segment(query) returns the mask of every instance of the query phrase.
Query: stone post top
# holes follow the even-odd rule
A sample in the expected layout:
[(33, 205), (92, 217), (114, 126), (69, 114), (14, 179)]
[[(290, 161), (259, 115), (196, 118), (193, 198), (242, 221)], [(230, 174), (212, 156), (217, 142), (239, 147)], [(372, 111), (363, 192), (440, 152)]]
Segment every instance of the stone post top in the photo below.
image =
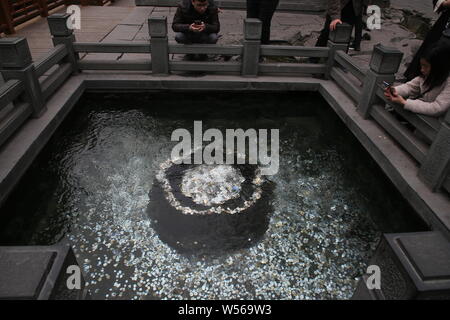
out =
[(377, 73), (382, 74), (394, 74), (397, 72), (403, 57), (403, 53), (395, 48), (387, 47), (381, 44), (377, 44), (373, 49), (373, 51), (370, 63), (370, 69)]
[(376, 50), (381, 52), (385, 54), (401, 54), (403, 53), (394, 47), (389, 47), (384, 45), (380, 43), (379, 43), (374, 46), (374, 51)]
[(337, 25), (335, 30), (334, 31), (330, 31), (329, 40), (335, 43), (349, 43), (350, 41), (353, 27), (351, 25), (344, 23)]
[(261, 20), (256, 18), (244, 18), (244, 23), (261, 23)]
[(23, 68), (27, 66), (32, 63), (32, 59), (29, 47), (26, 38), (22, 37), (12, 37), (10, 38), (4, 38), (0, 39), (0, 68)]
[(49, 16), (48, 15), (48, 19), (64, 19), (70, 16), (70, 14), (68, 13), (54, 13)]
[(259, 40), (261, 39), (262, 27), (262, 23), (259, 19), (253, 18), (245, 18), (244, 21), (244, 39), (249, 40)]
[(68, 27), (68, 19), (70, 18), (71, 14), (65, 13), (56, 13), (47, 17), (48, 25), (49, 25), (50, 33), (54, 36), (68, 36), (72, 34), (73, 30)]
[(163, 16), (149, 16), (148, 21), (149, 31), (150, 37), (163, 37), (167, 36), (167, 31), (168, 33), (167, 26), (167, 17)]
[(154, 22), (158, 21), (161, 22), (165, 22), (167, 21), (167, 17), (165, 16), (157, 16), (151, 15), (153, 16), (150, 16), (148, 20), (150, 21), (154, 21)]
[(0, 38), (0, 45), (3, 46), (7, 46), (16, 45), (21, 42), (24, 41), (26, 41), (26, 38), (22, 37), (6, 37), (4, 38)]

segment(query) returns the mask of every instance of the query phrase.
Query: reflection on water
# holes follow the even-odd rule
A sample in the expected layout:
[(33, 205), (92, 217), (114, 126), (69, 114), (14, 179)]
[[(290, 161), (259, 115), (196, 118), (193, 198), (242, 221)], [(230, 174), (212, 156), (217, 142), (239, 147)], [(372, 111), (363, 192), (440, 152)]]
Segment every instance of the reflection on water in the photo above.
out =
[[(83, 98), (30, 169), (17, 189), (3, 209), (5, 220), (1, 233), (2, 244), (47, 244), (56, 242), (66, 235), (70, 240), (85, 273), (93, 298), (117, 298), (150, 299), (186, 298), (256, 299), (350, 298), (382, 232), (416, 228), (402, 219), (402, 212), (410, 210), (398, 196), (381, 185), (385, 180), (338, 120), (316, 95), (298, 94), (261, 94), (256, 95), (198, 94), (185, 95), (181, 106), (178, 94), (161, 94), (99, 97), (91, 94)], [(192, 130), (193, 120), (203, 120), (204, 128), (280, 128), (280, 171), (269, 178), (274, 189), (270, 212), (261, 237), (244, 248), (213, 254), (181, 253), (161, 241), (147, 213), (153, 183), (160, 164), (168, 159), (174, 143), (170, 141), (171, 132), (179, 127)], [(362, 162), (354, 166), (352, 155)], [(347, 147), (357, 148), (346, 153)], [(315, 114), (318, 107), (321, 118)], [(395, 209), (395, 218), (389, 213)]]

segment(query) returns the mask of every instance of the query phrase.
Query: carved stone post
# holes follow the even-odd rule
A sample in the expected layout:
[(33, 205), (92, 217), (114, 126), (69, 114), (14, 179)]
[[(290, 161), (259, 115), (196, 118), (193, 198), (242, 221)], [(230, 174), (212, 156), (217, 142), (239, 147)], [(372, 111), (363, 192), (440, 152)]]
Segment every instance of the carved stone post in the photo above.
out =
[(450, 173), (450, 111), (448, 111), (439, 131), (427, 154), (425, 159), (419, 171), (419, 178), (432, 188), (433, 191), (437, 191), (442, 185)]
[(152, 74), (159, 75), (169, 75), (169, 57), (168, 46), (167, 23), (167, 17), (150, 17), (148, 20), (151, 48), (151, 52)]
[(365, 119), (369, 118), (372, 105), (379, 99), (376, 94), (379, 87), (382, 82), (385, 81), (392, 84), (395, 79), (395, 73), (397, 72), (403, 57), (403, 53), (394, 48), (390, 48), (379, 44), (374, 47), (370, 63), (370, 68), (368, 71), (364, 80), (361, 99), (358, 105), (358, 111), (363, 117)]
[(72, 66), (73, 73), (77, 73), (79, 69), (78, 66), (79, 55), (74, 51), (74, 47), (73, 45), (76, 40), (74, 35), (73, 30), (68, 27), (68, 22), (71, 16), (70, 14), (66, 13), (58, 13), (50, 15), (47, 19), (50, 31), (54, 45), (63, 44), (66, 46), (68, 53), (67, 57), (65, 58), (64, 62), (69, 62)]
[(41, 89), (28, 45), (26, 38), (20, 38), (4, 38), (0, 39), (0, 71), (6, 81), (13, 79), (21, 80), (24, 83), (26, 95), (24, 100), (30, 103), (33, 109), (33, 117), (39, 117), (46, 109)]
[(345, 24), (338, 24), (335, 30), (330, 32), (329, 38), (327, 46), (330, 48), (327, 63), (327, 67), (325, 75), (325, 78), (328, 79), (330, 78), (330, 74), (335, 62), (335, 55), (337, 51), (341, 50), (347, 52), (349, 44), (351, 37), (352, 30), (352, 26)]
[(242, 66), (241, 75), (247, 77), (256, 77), (258, 74), (260, 51), (262, 24), (259, 19), (249, 18), (244, 19), (244, 41), (242, 62)]

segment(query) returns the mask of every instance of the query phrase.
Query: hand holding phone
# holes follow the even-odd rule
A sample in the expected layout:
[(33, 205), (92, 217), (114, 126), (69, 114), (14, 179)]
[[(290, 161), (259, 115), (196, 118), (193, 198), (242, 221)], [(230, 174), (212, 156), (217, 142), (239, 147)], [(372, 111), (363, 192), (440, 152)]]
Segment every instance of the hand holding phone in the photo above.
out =
[(198, 32), (202, 32), (205, 28), (205, 26), (203, 22), (199, 20), (195, 20), (190, 26), (191, 31)]
[(395, 90), (392, 86), (392, 85), (385, 81), (383, 81), (382, 86), (385, 92), (388, 92), (390, 95), (395, 96), (397, 95)]

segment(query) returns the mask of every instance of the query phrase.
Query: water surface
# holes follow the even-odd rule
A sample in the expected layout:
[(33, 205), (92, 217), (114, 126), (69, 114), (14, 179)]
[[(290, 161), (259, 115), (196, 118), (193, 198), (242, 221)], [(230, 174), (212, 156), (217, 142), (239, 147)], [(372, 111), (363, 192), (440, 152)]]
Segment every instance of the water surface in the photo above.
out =
[[(2, 210), (1, 244), (53, 244), (66, 237), (70, 240), (94, 298), (159, 299), (342, 299), (351, 298), (358, 279), (362, 275), (382, 233), (423, 230), (423, 226), (406, 203), (340, 120), (318, 95), (303, 93), (189, 93), (117, 94), (91, 93), (83, 97), (30, 168)], [(271, 128), (280, 129), (280, 168), (278, 174), (269, 178), (275, 188), (267, 230), (262, 238), (248, 248), (208, 255), (183, 254), (161, 241), (146, 211), (150, 200), (149, 195), (159, 164), (167, 160), (175, 143), (170, 141), (172, 130), (185, 128), (193, 132), (193, 120), (203, 120), (203, 129)]]

